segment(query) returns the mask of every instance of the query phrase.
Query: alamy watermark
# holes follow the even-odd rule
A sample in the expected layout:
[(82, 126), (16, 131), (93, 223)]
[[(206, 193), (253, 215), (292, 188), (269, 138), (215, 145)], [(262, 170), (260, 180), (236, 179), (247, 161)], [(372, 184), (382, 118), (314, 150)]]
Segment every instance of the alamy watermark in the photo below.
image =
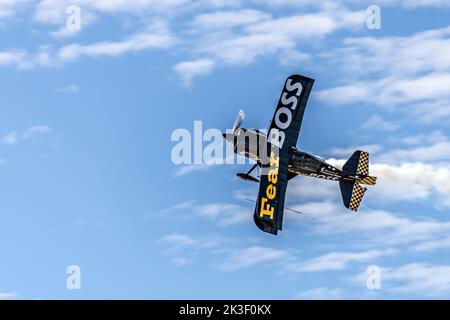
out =
[(66, 29), (72, 32), (77, 32), (81, 30), (81, 9), (79, 6), (75, 5), (69, 5), (66, 9), (66, 14), (68, 14), (68, 16), (66, 20)]
[[(266, 138), (266, 129), (259, 130), (249, 129), (247, 130), (239, 129), (235, 132), (229, 128), (224, 132), (228, 139), (224, 138), (223, 132), (215, 128), (211, 128), (204, 130), (202, 121), (194, 121), (193, 130), (192, 134), (190, 130), (183, 128), (179, 128), (174, 130), (171, 135), (171, 141), (175, 143), (171, 151), (171, 161), (176, 165), (189, 165), (193, 164), (198, 165), (243, 164), (250, 163), (251, 160), (244, 155), (256, 156), (260, 159), (264, 159), (263, 154), (265, 150)], [(241, 156), (237, 155), (236, 150)]]
[(81, 290), (81, 268), (77, 265), (69, 265), (66, 269), (66, 274), (67, 272), (68, 276), (66, 280), (66, 288), (70, 290)]
[(366, 12), (368, 16), (367, 15), (366, 25), (369, 30), (374, 30), (374, 29), (378, 30), (381, 29), (381, 10), (380, 6), (376, 5), (371, 5), (367, 8)]
[(370, 265), (366, 270), (367, 277), (366, 284), (368, 290), (380, 290), (381, 288), (381, 280), (382, 282), (381, 274), (381, 269), (379, 266), (375, 265)]

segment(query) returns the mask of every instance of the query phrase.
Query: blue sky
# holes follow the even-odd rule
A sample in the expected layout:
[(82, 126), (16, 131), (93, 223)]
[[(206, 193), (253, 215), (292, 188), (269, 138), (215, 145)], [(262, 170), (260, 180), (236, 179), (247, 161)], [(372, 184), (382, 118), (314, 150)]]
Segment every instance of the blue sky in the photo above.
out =
[[(0, 0), (0, 299), (83, 299), (101, 298), (156, 299), (166, 298), (343, 299), (450, 298), (450, 129), (450, 8), (447, 0), (321, 1), (300, 0), (218, 1), (212, 0), (126, 1)], [(285, 78), (296, 72), (316, 79), (303, 122), (297, 147), (341, 165), (357, 148), (371, 152), (370, 171), (380, 182), (369, 189), (356, 216), (344, 209), (337, 184), (305, 177), (296, 177), (288, 187), (287, 205), (307, 214), (300, 216), (286, 212), (284, 230), (276, 237), (261, 232), (252, 224), (253, 204), (243, 199), (256, 197), (257, 186), (238, 180), (234, 174), (248, 169), (248, 165), (176, 166), (171, 160), (171, 133), (179, 127), (192, 131), (195, 119), (203, 121), (203, 128), (229, 129), (240, 107), (247, 112), (243, 127), (265, 128), (272, 116)], [(381, 30), (367, 29), (367, 7), (373, 3), (381, 7)], [(81, 30), (67, 31), (68, 5), (75, 4), (81, 9)], [(66, 267), (77, 264), (81, 270), (81, 290), (68, 290)], [(381, 268), (380, 290), (368, 290), (366, 269), (373, 264)]]

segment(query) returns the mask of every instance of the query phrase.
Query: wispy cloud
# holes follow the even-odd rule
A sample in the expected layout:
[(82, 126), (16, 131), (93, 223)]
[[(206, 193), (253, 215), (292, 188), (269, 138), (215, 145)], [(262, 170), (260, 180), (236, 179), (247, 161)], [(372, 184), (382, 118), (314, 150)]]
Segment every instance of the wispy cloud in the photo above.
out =
[(1, 140), (3, 144), (12, 145), (16, 144), (18, 140), (18, 137), (17, 132), (13, 131), (3, 136)]
[(392, 131), (399, 128), (399, 123), (391, 122), (393, 121), (388, 121), (384, 119), (380, 116), (376, 114), (374, 115), (373, 115), (366, 121), (361, 125), (361, 129), (372, 129), (388, 131)]
[(76, 93), (80, 91), (80, 89), (79, 85), (75, 84), (71, 84), (69, 85), (55, 88), (55, 91), (63, 93)]
[[(428, 298), (445, 297), (450, 293), (450, 265), (439, 265), (427, 263), (421, 263), (415, 262), (394, 267), (386, 267), (381, 269), (382, 290), (396, 294), (406, 294), (410, 297), (430, 297)], [(364, 273), (350, 280), (356, 283), (365, 283), (368, 276)]]
[(211, 169), (211, 166), (209, 165), (203, 164), (199, 164), (197, 165), (194, 164), (190, 165), (182, 165), (176, 168), (175, 172), (173, 173), (173, 177), (179, 177), (195, 172), (201, 171), (205, 171)]
[[(217, 64), (238, 65), (250, 63), (261, 57), (278, 56), (284, 52), (292, 52), (300, 41), (325, 36), (338, 30), (363, 27), (365, 19), (365, 11), (349, 11), (344, 8), (336, 6), (332, 9), (323, 9), (313, 13), (284, 16), (275, 18), (261, 13), (242, 11), (238, 12), (234, 11), (232, 15), (240, 15), (248, 17), (240, 21), (239, 30), (234, 29), (238, 25), (229, 18), (229, 23), (223, 23), (220, 31), (214, 31), (217, 24), (212, 15), (205, 18), (204, 14), (194, 19), (194, 29), (200, 36), (195, 43), (193, 51), (204, 59), (213, 59)], [(229, 16), (230, 12), (216, 12), (214, 16), (223, 17)], [(209, 33), (205, 34), (201, 31), (207, 28)], [(199, 26), (198, 20), (203, 21)]]
[(429, 252), (442, 249), (449, 249), (450, 247), (450, 237), (445, 238), (441, 239), (426, 241), (422, 242), (418, 244), (412, 248), (416, 251), (421, 252)]
[(169, 32), (166, 25), (163, 23), (158, 23), (149, 27), (147, 31), (135, 34), (122, 41), (106, 41), (83, 45), (77, 43), (64, 46), (57, 52), (57, 57), (61, 62), (75, 61), (84, 56), (92, 57), (107, 56), (117, 56), (132, 52), (137, 52), (150, 49), (162, 49), (170, 47), (174, 41), (174, 37)]
[(232, 28), (254, 24), (258, 23), (272, 19), (271, 14), (263, 11), (251, 9), (243, 9), (241, 10), (236, 10), (218, 11), (209, 13), (205, 13), (195, 16), (192, 22), (191, 27), (194, 31), (205, 30), (205, 31), (218, 29), (217, 30), (231, 29)]
[(36, 135), (46, 134), (50, 132), (52, 130), (47, 126), (39, 125), (37, 126), (32, 126), (21, 132), (14, 131), (4, 135), (1, 138), (1, 142), (4, 144), (10, 145), (14, 145), (21, 141), (22, 140), (26, 140), (31, 138)]
[(22, 139), (28, 139), (36, 135), (45, 134), (49, 133), (51, 130), (48, 126), (40, 125), (38, 126), (34, 126), (27, 129), (22, 133)]
[(13, 16), (15, 15), (34, 1), (35, 0), (3, 0), (1, 1), (0, 2), (0, 19)]
[(183, 82), (186, 86), (190, 86), (194, 77), (202, 75), (206, 75), (210, 73), (214, 67), (215, 63), (212, 59), (200, 59), (199, 60), (195, 60), (182, 62), (175, 65), (174, 69), (176, 73), (180, 76)]
[(217, 268), (221, 270), (228, 271), (234, 271), (239, 269), (251, 267), (258, 264), (267, 264), (271, 262), (278, 261), (287, 257), (287, 252), (283, 250), (279, 250), (267, 247), (253, 246), (248, 248), (231, 250), (228, 254), (227, 259), (217, 264)]
[(303, 291), (295, 295), (294, 299), (307, 300), (335, 300), (343, 298), (344, 292), (342, 289), (334, 288), (320, 287), (316, 287), (318, 288), (315, 288)]
[(188, 0), (167, 0), (163, 1), (147, 0), (132, 1), (120, 0), (113, 1), (93, 0), (41, 0), (35, 8), (34, 15), (34, 20), (41, 23), (50, 23), (55, 24), (63, 22), (66, 17), (67, 17), (66, 10), (69, 5), (74, 4), (80, 6), (83, 10), (83, 15), (86, 12), (91, 15), (102, 14), (118, 14), (147, 15), (151, 15), (156, 13), (163, 14), (168, 11), (176, 11), (187, 5), (192, 1)]
[(327, 271), (342, 270), (347, 268), (348, 264), (353, 263), (358, 263), (371, 261), (384, 256), (394, 254), (396, 251), (392, 249), (387, 249), (385, 250), (371, 250), (364, 252), (333, 252), (299, 263), (289, 264), (286, 268), (287, 270), (295, 272), (312, 272)]
[(0, 51), (0, 66), (11, 66), (16, 67), (20, 69), (24, 69), (29, 67), (29, 63), (27, 60), (27, 53), (23, 50), (13, 50), (9, 51)]
[(18, 293), (14, 292), (0, 292), (0, 300), (7, 300), (14, 299), (18, 297)]
[(155, 214), (148, 215), (147, 217), (172, 217), (175, 215), (180, 218), (179, 213), (183, 213), (190, 212), (189, 219), (195, 218), (207, 221), (214, 221), (217, 225), (225, 227), (242, 223), (251, 220), (252, 216), (252, 211), (248, 208), (236, 204), (222, 203), (219, 202), (215, 203), (211, 203), (199, 204), (194, 201), (186, 201), (160, 211)]
[(189, 235), (177, 233), (173, 233), (165, 236), (160, 239), (158, 243), (165, 246), (163, 253), (170, 258), (172, 262), (177, 266), (184, 266), (193, 263), (202, 250), (215, 248), (227, 242), (219, 237), (210, 235), (199, 237), (193, 237)]
[(87, 44), (73, 43), (65, 45), (55, 51), (50, 47), (44, 46), (35, 52), (29, 52), (25, 50), (4, 51), (0, 53), (0, 66), (10, 66), (22, 69), (32, 69), (37, 67), (60, 66), (70, 62), (75, 62), (84, 57), (115, 57), (130, 53), (134, 53), (152, 49), (167, 49), (171, 47), (177, 39), (170, 33), (166, 24), (161, 21), (153, 23), (143, 31), (131, 35), (122, 40), (114, 41), (103, 41)]
[[(348, 38), (343, 41), (343, 47), (324, 54), (329, 60), (333, 66), (342, 72), (341, 85), (322, 90), (317, 93), (318, 98), (329, 103), (345, 105), (354, 103), (379, 106), (387, 110), (402, 112), (403, 117), (413, 117), (422, 122), (439, 121), (450, 115), (450, 27), (424, 31), (407, 36), (395, 37), (370, 37)], [(389, 124), (377, 122), (389, 129)], [(428, 52), (435, 52), (431, 56)]]

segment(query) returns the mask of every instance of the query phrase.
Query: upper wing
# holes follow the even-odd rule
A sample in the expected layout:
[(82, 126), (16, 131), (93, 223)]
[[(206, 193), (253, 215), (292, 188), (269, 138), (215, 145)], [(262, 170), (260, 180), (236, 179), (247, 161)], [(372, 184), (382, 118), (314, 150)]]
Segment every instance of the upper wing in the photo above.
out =
[(282, 229), (284, 202), (288, 178), (289, 148), (296, 145), (306, 104), (314, 82), (314, 80), (300, 75), (294, 75), (289, 77), (286, 81), (272, 121), (269, 130), (261, 167), (261, 175), (259, 192), (254, 214), (254, 220), (257, 226), (262, 230), (269, 233), (275, 234)]
[(285, 149), (285, 147), (295, 146), (297, 141), (305, 109), (314, 81), (313, 79), (298, 75), (291, 75), (286, 81), (273, 118), (268, 133), (268, 139), (271, 144), (276, 146), (281, 149)]

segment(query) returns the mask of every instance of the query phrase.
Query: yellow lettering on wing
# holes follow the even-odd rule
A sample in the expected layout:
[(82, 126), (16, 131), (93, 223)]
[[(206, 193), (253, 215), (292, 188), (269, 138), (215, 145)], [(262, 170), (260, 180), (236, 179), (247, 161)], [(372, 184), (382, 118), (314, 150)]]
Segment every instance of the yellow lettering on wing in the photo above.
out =
[(269, 185), (266, 189), (266, 194), (269, 199), (272, 200), (275, 198), (276, 192), (276, 187), (274, 185), (270, 184)]
[(267, 201), (272, 200), (276, 197), (277, 191), (276, 185), (278, 180), (279, 164), (279, 157), (272, 151), (269, 161), (270, 165), (270, 169), (268, 173), (268, 177), (267, 178), (269, 183), (266, 189), (266, 197), (262, 197), (261, 200), (260, 213), (260, 217), (266, 216), (273, 220), (274, 211), (274, 207), (269, 204)]
[(269, 205), (271, 204), (267, 204), (268, 199), (262, 196), (261, 203), (260, 217), (269, 216), (270, 219), (273, 219), (273, 214), (274, 208)]
[(278, 168), (274, 169), (270, 169), (268, 173), (268, 179), (270, 183), (275, 184), (277, 183), (278, 173)]

